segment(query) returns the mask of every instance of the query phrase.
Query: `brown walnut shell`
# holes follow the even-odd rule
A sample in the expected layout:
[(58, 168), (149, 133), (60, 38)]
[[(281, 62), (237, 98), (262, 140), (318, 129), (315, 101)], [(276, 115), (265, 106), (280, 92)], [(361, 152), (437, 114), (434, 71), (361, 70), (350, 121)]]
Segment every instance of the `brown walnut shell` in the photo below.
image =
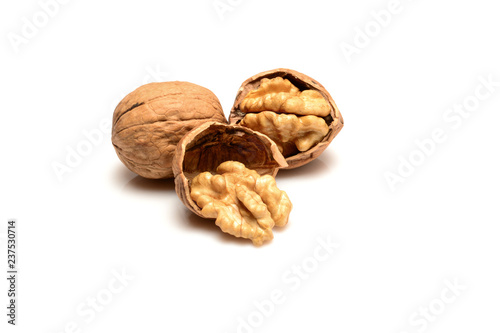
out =
[(280, 77), (288, 80), (301, 91), (310, 89), (318, 91), (328, 102), (331, 107), (329, 115), (324, 118), (329, 128), (328, 132), (324, 138), (317, 144), (306, 151), (302, 152), (296, 152), (292, 155), (285, 158), (288, 166), (283, 169), (292, 169), (307, 164), (319, 156), (327, 147), (343, 127), (344, 123), (342, 116), (336, 104), (326, 89), (318, 82), (306, 75), (290, 69), (281, 68), (263, 72), (253, 76), (243, 82), (237, 93), (229, 118), (229, 124), (239, 124), (246, 114), (240, 110), (240, 104), (249, 92), (259, 88), (262, 79), (266, 78), (269, 79)]
[(112, 131), (112, 143), (119, 158), (128, 169), (146, 178), (156, 179), (173, 178), (172, 159), (178, 142), (190, 130), (205, 122), (210, 121), (227, 122), (218, 98), (209, 90), (193, 83), (175, 81), (173, 82), (151, 83), (141, 86), (129, 94), (119, 103), (114, 112)]
[(192, 180), (199, 174), (206, 171), (215, 173), (218, 166), (225, 161), (235, 161), (243, 163), (249, 169), (255, 170), (259, 174), (276, 176), (279, 169), (287, 166), (285, 159), (274, 142), (263, 134), (241, 126), (214, 122), (202, 124), (185, 135), (178, 143), (172, 165), (175, 178), (175, 187), (177, 194), (183, 203), (193, 212), (202, 217), (201, 210), (191, 197), (190, 186)]

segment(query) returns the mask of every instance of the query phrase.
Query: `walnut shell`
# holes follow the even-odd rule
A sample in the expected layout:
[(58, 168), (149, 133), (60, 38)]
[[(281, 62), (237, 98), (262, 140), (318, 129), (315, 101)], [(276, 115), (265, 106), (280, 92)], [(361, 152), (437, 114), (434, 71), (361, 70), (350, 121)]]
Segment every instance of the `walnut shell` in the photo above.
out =
[(119, 158), (128, 169), (146, 178), (156, 179), (173, 178), (172, 159), (178, 142), (190, 130), (205, 122), (210, 121), (227, 122), (218, 98), (209, 90), (193, 83), (175, 81), (173, 82), (151, 83), (141, 86), (126, 96), (118, 105), (113, 113), (112, 143)]
[(328, 132), (324, 138), (318, 143), (306, 151), (296, 151), (285, 159), (289, 166), (284, 169), (292, 169), (307, 164), (319, 156), (327, 147), (342, 128), (344, 123), (340, 112), (334, 101), (326, 89), (318, 82), (306, 75), (293, 70), (282, 68), (263, 72), (253, 76), (243, 82), (237, 93), (229, 118), (229, 124), (239, 124), (247, 113), (240, 111), (240, 105), (249, 92), (259, 88), (262, 79), (272, 79), (278, 77), (289, 80), (292, 84), (301, 90), (314, 90), (319, 92), (328, 102), (330, 106), (330, 114), (323, 118), (328, 126)]
[(183, 203), (193, 212), (202, 217), (201, 210), (191, 197), (190, 190), (191, 181), (199, 174), (203, 172), (210, 172), (215, 173), (218, 166), (225, 161), (234, 161), (243, 163), (249, 169), (255, 170), (258, 174), (276, 176), (279, 169), (287, 166), (285, 159), (274, 142), (266, 136), (262, 134), (245, 127), (215, 122), (202, 124), (185, 135), (178, 143), (172, 165), (175, 178), (175, 187), (177, 194)]

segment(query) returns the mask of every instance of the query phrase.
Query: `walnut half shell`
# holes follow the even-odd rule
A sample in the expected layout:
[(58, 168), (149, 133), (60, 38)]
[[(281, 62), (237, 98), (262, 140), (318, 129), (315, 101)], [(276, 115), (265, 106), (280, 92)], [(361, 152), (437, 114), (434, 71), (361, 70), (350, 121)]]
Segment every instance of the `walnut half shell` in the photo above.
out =
[(230, 124), (238, 124), (264, 133), (276, 142), (286, 159), (288, 166), (284, 169), (292, 169), (306, 164), (318, 157), (327, 147), (342, 128), (344, 123), (341, 113), (327, 90), (318, 82), (306, 75), (293, 70), (281, 68), (260, 73), (244, 81), (239, 89), (229, 117)]
[(196, 214), (202, 217), (207, 217), (202, 214), (201, 209), (193, 200), (191, 196), (191, 182), (199, 173), (208, 172), (215, 174), (220, 164), (227, 161), (242, 162), (246, 168), (256, 171), (260, 175), (267, 175), (276, 176), (279, 169), (287, 166), (285, 159), (274, 142), (266, 136), (251, 129), (236, 125), (228, 125), (216, 122), (209, 122), (201, 125), (188, 132), (179, 142), (176, 149), (172, 164), (175, 180), (175, 188), (179, 197), (186, 207)]

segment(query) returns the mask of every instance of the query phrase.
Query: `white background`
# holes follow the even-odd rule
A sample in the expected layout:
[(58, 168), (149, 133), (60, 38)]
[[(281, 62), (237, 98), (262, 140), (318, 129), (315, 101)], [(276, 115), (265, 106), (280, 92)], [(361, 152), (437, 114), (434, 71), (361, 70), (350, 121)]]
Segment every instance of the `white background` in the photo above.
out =
[[(1, 278), (1, 332), (238, 332), (409, 332), (499, 332), (500, 300), (499, 156), (500, 86), (496, 86), (465, 118), (445, 119), (451, 107), (473, 99), (481, 77), (500, 82), (499, 10), (491, 0), (457, 1), (401, 0), (398, 12), (380, 29), (371, 13), (387, 9), (391, 1), (307, 1), (221, 0), (231, 9), (219, 14), (212, 0), (174, 1), (66, 1), (45, 21), (38, 1), (3, 1), (0, 7), (1, 37), (1, 211), (1, 268), (6, 271), (5, 231), (8, 218), (17, 218), (19, 238), (18, 326), (6, 325), (7, 283)], [(108, 130), (75, 167), (58, 178), (53, 165), (66, 163), (68, 152), (87, 141), (84, 131), (101, 131), (100, 122), (110, 120), (115, 106), (123, 96), (145, 82), (160, 80), (186, 80), (210, 88), (220, 99), (227, 116), (240, 83), (255, 73), (279, 67), (293, 68), (315, 78), (329, 90), (345, 118), (345, 127), (320, 159), (298, 170), (280, 172), (277, 185), (288, 193), (294, 204), (288, 227), (275, 231), (275, 240), (260, 248), (223, 234), (211, 221), (192, 216), (177, 198), (171, 181), (149, 181), (136, 176), (121, 165), (112, 147)], [(430, 139), (435, 128), (444, 131), (446, 138), (391, 190), (385, 173), (397, 174), (401, 159), (422, 157), (415, 142)], [(318, 239), (338, 241), (341, 246), (314, 267)], [(372, 37), (347, 58), (340, 47), (351, 44), (368, 25)], [(35, 15), (40, 28), (15, 48), (9, 39), (22, 36), (25, 19), (31, 23)], [(267, 304), (273, 290), (284, 292), (282, 303), (260, 315), (254, 302)], [(132, 278), (120, 292), (105, 291), (122, 269)], [(86, 302), (96, 296), (107, 303), (96, 312)], [(305, 263), (310, 273), (300, 278), (289, 270)], [(453, 295), (445, 281), (467, 287)], [(432, 321), (417, 313), (431, 307)]]

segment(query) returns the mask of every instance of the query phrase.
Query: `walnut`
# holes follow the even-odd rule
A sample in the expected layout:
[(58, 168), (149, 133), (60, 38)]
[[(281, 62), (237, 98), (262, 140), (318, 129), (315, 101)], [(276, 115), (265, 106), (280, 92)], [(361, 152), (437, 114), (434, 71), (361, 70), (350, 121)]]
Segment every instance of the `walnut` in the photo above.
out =
[(277, 69), (258, 74), (246, 80), (239, 89), (229, 119), (230, 124), (239, 124), (253, 129), (269, 136), (278, 144), (280, 150), (286, 158), (288, 169), (299, 167), (317, 158), (326, 148), (343, 127), (343, 119), (333, 99), (323, 86), (311, 78), (301, 73), (288, 69)]
[(312, 90), (307, 90), (301, 91), (288, 80), (281, 77), (276, 77), (272, 79), (265, 78), (261, 80), (259, 88), (248, 93), (240, 105), (240, 110), (246, 113), (264, 111), (270, 111), (288, 113), (300, 115), (312, 115), (324, 117), (328, 116), (330, 112), (330, 106), (323, 96), (318, 91)]
[(290, 114), (278, 114), (268, 111), (264, 111), (259, 113), (251, 113), (246, 115), (240, 123), (241, 126), (248, 127), (252, 129), (265, 134), (271, 138), (278, 145), (280, 152), (284, 152), (286, 143), (292, 142), (300, 152), (306, 151), (321, 141), (325, 137), (329, 130), (328, 126), (322, 117), (310, 116), (304, 116), (300, 117)]
[(219, 175), (213, 175), (209, 172), (203, 172), (194, 178), (191, 185), (191, 196), (201, 209), (201, 213), (207, 218), (216, 218), (215, 224), (220, 227), (222, 231), (238, 237), (251, 239), (254, 245), (260, 245), (264, 242), (273, 238), (272, 228), (276, 225), (283, 226), (287, 224), (292, 205), (286, 193), (278, 189), (274, 178), (269, 175), (260, 176), (256, 171), (247, 169), (241, 162), (227, 161), (219, 165), (216, 171)]
[(272, 227), (276, 225), (281, 226), (287, 223), (291, 205), (286, 194), (276, 188), (274, 177), (279, 169), (287, 165), (277, 146), (269, 137), (242, 126), (212, 122), (202, 124), (185, 135), (179, 142), (173, 160), (176, 192), (185, 205), (194, 213), (204, 218), (216, 218), (216, 224), (224, 231), (238, 237), (250, 238), (257, 245), (272, 238)]
[(205, 122), (210, 121), (226, 122), (222, 108), (218, 99), (210, 90), (188, 82), (177, 82), (150, 83), (142, 86), (126, 96), (117, 106), (113, 114), (112, 142), (119, 159), (132, 171), (144, 177), (156, 179), (173, 177), (172, 160), (177, 144), (182, 137), (192, 129)]

